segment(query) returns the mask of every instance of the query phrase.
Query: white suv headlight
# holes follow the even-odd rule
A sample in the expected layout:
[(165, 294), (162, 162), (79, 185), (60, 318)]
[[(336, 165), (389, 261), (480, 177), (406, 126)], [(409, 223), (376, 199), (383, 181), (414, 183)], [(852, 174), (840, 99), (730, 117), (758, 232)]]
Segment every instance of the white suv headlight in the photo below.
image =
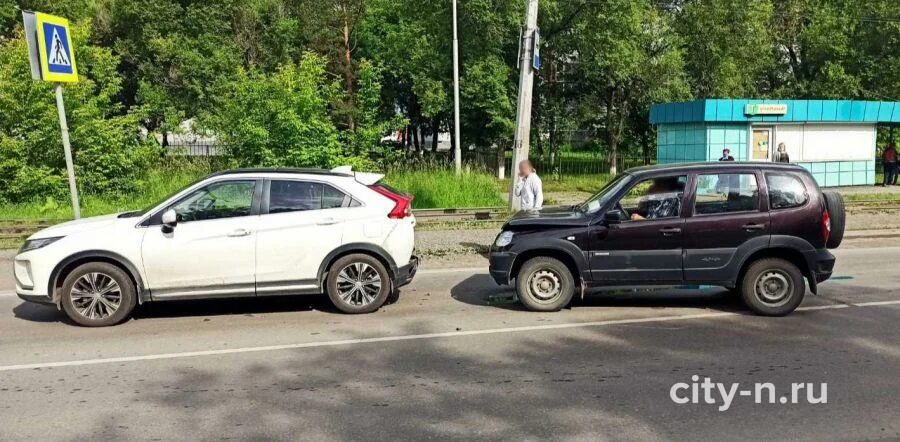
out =
[(513, 238), (514, 233), (510, 231), (504, 231), (496, 238), (495, 245), (498, 247), (504, 247), (510, 244)]
[(27, 240), (20, 249), (19, 253), (27, 252), (33, 250), (39, 249), (55, 242), (62, 238), (62, 236), (58, 237), (52, 237), (35, 239)]

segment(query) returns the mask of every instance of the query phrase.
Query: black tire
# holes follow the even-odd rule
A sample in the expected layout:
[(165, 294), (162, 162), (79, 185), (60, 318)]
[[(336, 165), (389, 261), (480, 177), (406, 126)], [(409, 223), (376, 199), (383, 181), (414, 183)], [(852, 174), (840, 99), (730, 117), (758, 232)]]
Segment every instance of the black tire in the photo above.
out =
[[(530, 311), (552, 312), (558, 311), (568, 305), (572, 299), (575, 288), (575, 283), (572, 273), (566, 265), (557, 259), (549, 257), (535, 257), (525, 262), (519, 270), (516, 280), (517, 291), (519, 299)], [(540, 292), (541, 287), (545, 287), (544, 292)]]
[(763, 258), (752, 263), (747, 269), (741, 282), (741, 294), (743, 302), (757, 314), (767, 316), (784, 316), (792, 312), (802, 303), (806, 290), (806, 283), (802, 273), (797, 266), (790, 262), (779, 258)]
[[(336, 308), (344, 313), (355, 314), (371, 313), (378, 310), (387, 300), (393, 289), (389, 274), (383, 264), (372, 256), (363, 254), (351, 254), (338, 259), (329, 270), (326, 282), (327, 294)], [(345, 278), (362, 283), (355, 289)], [(356, 275), (358, 270), (362, 271), (362, 275)], [(378, 283), (377, 290), (375, 284), (376, 279)]]
[(844, 199), (840, 193), (832, 191), (822, 192), (826, 203), (826, 208), (829, 214), (831, 225), (831, 232), (828, 240), (826, 246), (831, 249), (837, 248), (841, 243), (845, 233), (846, 219)]
[(136, 287), (129, 275), (117, 266), (104, 262), (90, 262), (79, 266), (67, 275), (63, 283), (59, 296), (62, 309), (70, 319), (80, 325), (90, 327), (112, 326), (121, 323), (129, 317), (137, 303)]

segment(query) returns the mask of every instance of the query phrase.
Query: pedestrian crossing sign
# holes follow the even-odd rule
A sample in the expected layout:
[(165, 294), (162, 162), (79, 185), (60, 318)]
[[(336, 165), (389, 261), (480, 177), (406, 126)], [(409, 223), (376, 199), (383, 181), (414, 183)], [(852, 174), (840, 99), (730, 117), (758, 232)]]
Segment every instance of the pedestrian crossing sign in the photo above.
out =
[(43, 13), (35, 13), (37, 36), (37, 42), (42, 79), (46, 81), (59, 82), (78, 82), (78, 76), (69, 27), (67, 19)]

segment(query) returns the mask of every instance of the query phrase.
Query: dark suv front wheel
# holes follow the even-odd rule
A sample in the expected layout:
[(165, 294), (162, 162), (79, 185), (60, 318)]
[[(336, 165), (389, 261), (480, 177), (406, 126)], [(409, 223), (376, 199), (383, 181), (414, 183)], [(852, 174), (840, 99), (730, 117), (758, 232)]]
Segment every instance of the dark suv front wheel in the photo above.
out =
[(529, 310), (546, 312), (557, 311), (569, 304), (574, 293), (575, 285), (572, 273), (564, 263), (554, 258), (548, 257), (536, 257), (525, 262), (519, 271), (516, 279), (517, 291), (519, 299)]
[(799, 268), (791, 262), (777, 258), (765, 258), (753, 262), (748, 268), (741, 283), (741, 293), (744, 303), (757, 314), (768, 316), (784, 316), (794, 311), (802, 302), (806, 288), (803, 276)]

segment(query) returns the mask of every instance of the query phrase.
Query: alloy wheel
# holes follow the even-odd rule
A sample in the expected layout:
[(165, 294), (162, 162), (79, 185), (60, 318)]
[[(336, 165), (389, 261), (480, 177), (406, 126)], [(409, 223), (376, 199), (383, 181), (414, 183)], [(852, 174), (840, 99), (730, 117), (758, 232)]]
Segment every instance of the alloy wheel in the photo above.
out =
[(109, 275), (97, 272), (92, 272), (84, 275), (77, 279), (70, 290), (69, 295), (75, 309), (82, 317), (93, 320), (109, 318), (120, 308), (122, 300), (122, 293), (119, 284)]
[(381, 277), (376, 269), (370, 265), (362, 262), (356, 262), (345, 267), (338, 273), (337, 280), (337, 288), (338, 294), (341, 300), (349, 305), (356, 306), (365, 306), (370, 304), (375, 301), (381, 291), (382, 283)]

